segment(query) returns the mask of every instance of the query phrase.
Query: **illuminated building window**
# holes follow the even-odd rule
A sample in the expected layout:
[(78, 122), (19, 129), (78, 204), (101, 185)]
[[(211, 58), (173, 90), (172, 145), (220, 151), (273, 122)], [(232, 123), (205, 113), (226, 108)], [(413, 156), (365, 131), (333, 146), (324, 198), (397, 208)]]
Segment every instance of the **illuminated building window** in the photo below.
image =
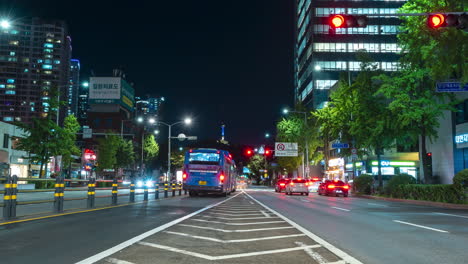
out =
[(52, 65), (47, 64), (43, 64), (42, 67), (42, 69), (52, 69), (53, 68)]
[(7, 83), (11, 84), (15, 83), (15, 80), (13, 79), (7, 79)]
[(15, 95), (16, 93), (16, 91), (12, 90), (7, 90), (6, 89), (5, 94), (10, 95)]
[(19, 45), (19, 41), (10, 41), (9, 44), (12, 45)]

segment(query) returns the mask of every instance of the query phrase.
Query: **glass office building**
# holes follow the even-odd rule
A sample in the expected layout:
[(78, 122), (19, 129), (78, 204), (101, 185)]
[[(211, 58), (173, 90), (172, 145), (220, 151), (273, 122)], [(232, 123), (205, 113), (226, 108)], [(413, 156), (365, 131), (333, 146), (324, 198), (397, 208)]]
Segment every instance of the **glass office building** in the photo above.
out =
[[(343, 0), (339, 1), (323, 0), (296, 0), (296, 9), (295, 77), (295, 97), (297, 102), (301, 102), (307, 106), (316, 109), (323, 108), (327, 104), (330, 88), (338, 82), (340, 76), (352, 79), (360, 69), (360, 63), (356, 57), (358, 51), (366, 51), (372, 58), (379, 69), (390, 72), (399, 70), (398, 62), (400, 49), (397, 43), (398, 26), (401, 21), (395, 16), (391, 16), (404, 4), (405, 0)], [(376, 16), (369, 16), (368, 26), (364, 28), (339, 28), (333, 31), (328, 24), (329, 16), (333, 14), (351, 14), (356, 15), (371, 14)]]

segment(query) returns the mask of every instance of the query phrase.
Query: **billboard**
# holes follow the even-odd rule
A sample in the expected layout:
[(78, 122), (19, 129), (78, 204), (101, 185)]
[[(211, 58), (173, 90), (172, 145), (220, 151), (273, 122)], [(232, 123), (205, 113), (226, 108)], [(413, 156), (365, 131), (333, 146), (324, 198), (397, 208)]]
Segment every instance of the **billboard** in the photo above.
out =
[(133, 87), (120, 77), (90, 77), (89, 96), (89, 104), (118, 104), (130, 111), (134, 111), (134, 91)]
[(298, 145), (297, 143), (277, 142), (275, 144), (275, 156), (280, 157), (297, 157), (298, 155)]

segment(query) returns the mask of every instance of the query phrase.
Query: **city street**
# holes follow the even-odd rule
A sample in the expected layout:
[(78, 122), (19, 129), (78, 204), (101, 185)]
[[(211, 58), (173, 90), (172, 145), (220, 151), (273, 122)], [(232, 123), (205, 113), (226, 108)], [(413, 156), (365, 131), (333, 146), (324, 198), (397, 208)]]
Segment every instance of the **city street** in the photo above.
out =
[(0, 253), (8, 263), (173, 263), (410, 263), (463, 263), (468, 257), (466, 246), (468, 242), (468, 212), (463, 210), (452, 210), (348, 197), (322, 197), (314, 193), (309, 196), (287, 196), (283, 193), (276, 193), (269, 189), (246, 189), (246, 192), (238, 192), (226, 198), (214, 196), (190, 197), (183, 196), (99, 211), (2, 226), (0, 232), (0, 241), (8, 241), (7, 246), (0, 248)]

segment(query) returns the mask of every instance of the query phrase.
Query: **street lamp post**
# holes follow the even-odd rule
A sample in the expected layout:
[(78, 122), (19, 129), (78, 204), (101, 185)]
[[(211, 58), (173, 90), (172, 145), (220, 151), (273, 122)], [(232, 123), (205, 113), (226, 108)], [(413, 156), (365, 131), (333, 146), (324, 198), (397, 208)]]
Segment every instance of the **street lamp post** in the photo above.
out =
[(162, 124), (168, 127), (168, 168), (166, 177), (165, 181), (168, 181), (169, 179), (171, 168), (171, 159), (170, 161), (171, 155), (171, 136), (172, 126), (179, 124), (184, 123), (187, 125), (191, 124), (192, 120), (189, 118), (187, 118), (182, 121), (180, 121), (170, 124), (160, 121), (158, 121), (158, 124)]
[[(305, 157), (304, 156), (303, 159), (303, 173), (304, 177), (308, 177), (309, 175), (309, 153), (307, 136), (305, 136)], [(284, 109), (283, 112), (285, 114), (291, 113), (295, 113), (304, 114), (304, 125), (308, 124), (307, 123), (307, 112), (297, 111), (293, 111), (286, 109)], [(305, 166), (307, 163), (307, 169), (306, 171)], [(304, 157), (306, 161), (305, 163), (304, 159)]]

